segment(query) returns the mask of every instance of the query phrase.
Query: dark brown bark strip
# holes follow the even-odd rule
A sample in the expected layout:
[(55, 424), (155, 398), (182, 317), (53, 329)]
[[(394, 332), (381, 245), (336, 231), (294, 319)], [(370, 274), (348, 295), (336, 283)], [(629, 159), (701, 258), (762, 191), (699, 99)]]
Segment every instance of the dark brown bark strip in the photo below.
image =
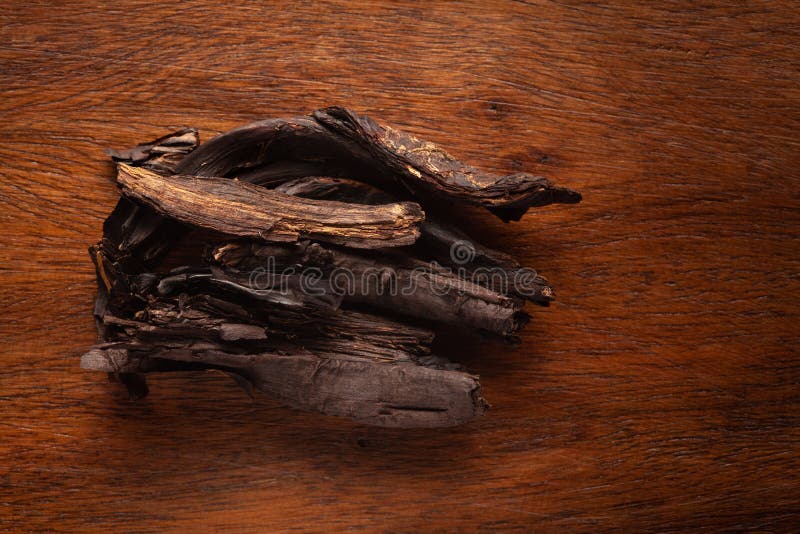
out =
[(262, 307), (257, 303), (240, 304), (203, 294), (193, 295), (182, 294), (178, 297), (152, 299), (145, 308), (136, 313), (134, 319), (126, 319), (107, 313), (102, 320), (110, 330), (105, 341), (135, 341), (151, 348), (161, 346), (176, 348), (202, 340), (218, 344), (221, 349), (233, 352), (292, 350), (300, 346), (316, 354), (336, 354), (343, 358), (356, 358), (395, 363), (410, 362), (446, 368), (457, 368), (454, 364), (429, 355), (433, 334), (428, 330), (369, 314), (347, 310), (328, 311), (322, 310), (277, 310)]
[[(295, 408), (350, 418), (363, 423), (377, 426), (403, 428), (447, 427), (465, 423), (484, 413), (488, 406), (480, 394), (480, 385), (476, 377), (462, 372), (434, 369), (412, 364), (389, 365), (365, 360), (345, 360), (302, 353), (283, 355), (270, 353), (234, 354), (212, 349), (198, 348), (164, 350), (151, 354), (148, 358), (195, 364), (202, 364), (234, 371), (244, 375), (260, 390)], [(141, 372), (154, 363), (146, 363), (140, 358), (131, 358), (127, 350), (118, 348), (95, 348), (82, 357), (83, 368), (113, 372)]]
[(213, 260), (225, 266), (240, 269), (285, 269), (295, 266), (303, 268), (315, 267), (330, 278), (330, 286), (347, 301), (371, 306), (387, 312), (508, 336), (512, 335), (527, 322), (528, 315), (521, 311), (522, 302), (459, 278), (448, 272), (441, 272), (427, 264), (408, 258), (383, 254), (380, 258), (353, 253), (345, 250), (324, 247), (318, 243), (302, 242), (289, 246), (265, 245), (254, 242), (235, 242), (219, 246), (212, 254)]
[(501, 176), (492, 175), (465, 164), (433, 144), (389, 127), (381, 126), (365, 115), (361, 115), (342, 107), (329, 107), (314, 112), (313, 117), (320, 123), (364, 148), (377, 160), (393, 171), (412, 192), (421, 188), (445, 197), (485, 207), (505, 220), (518, 220), (530, 207), (558, 203), (575, 203), (581, 201), (581, 195), (571, 189), (555, 186), (545, 178), (524, 173)]
[(371, 207), (332, 201), (317, 201), (286, 195), (248, 184), (221, 178), (175, 175), (164, 177), (142, 168), (119, 164), (117, 181), (126, 196), (148, 205), (160, 213), (189, 224), (237, 236), (250, 237), (273, 241), (293, 241), (300, 238), (312, 238), (359, 248), (371, 248), (407, 245), (413, 243), (419, 235), (418, 227), (425, 215), (417, 204), (399, 203)]
[[(555, 292), (546, 279), (531, 269), (525, 268), (510, 255), (483, 245), (455, 226), (428, 215), (420, 226), (421, 235), (415, 246), (427, 257), (458, 272), (461, 277), (500, 293), (524, 298), (541, 305), (547, 305), (555, 299)], [(365, 183), (343, 178), (319, 176), (310, 176), (292, 180), (279, 185), (275, 190), (292, 195), (325, 200), (336, 200), (373, 205), (390, 202), (394, 199), (383, 191)]]
[(372, 175), (379, 169), (365, 149), (345, 138), (338, 136), (308, 115), (285, 119), (279, 118), (256, 121), (233, 129), (217, 136), (201, 145), (202, 149), (183, 160), (176, 170), (177, 173), (204, 176), (228, 176), (243, 179), (245, 175), (255, 176), (262, 175), (259, 166), (290, 163), (350, 171)]
[(438, 220), (426, 220), (421, 229), (421, 236), (416, 245), (425, 251), (432, 259), (460, 273), (461, 276), (500, 293), (526, 299), (545, 306), (555, 299), (555, 292), (548, 280), (532, 269), (524, 267), (510, 255), (483, 245), (455, 226)]
[(148, 273), (132, 276), (121, 273), (112, 265), (106, 264), (102, 270), (104, 279), (102, 305), (96, 307), (95, 313), (104, 341), (119, 339), (120, 330), (126, 330), (128, 335), (146, 340), (156, 337), (178, 337), (224, 341), (260, 341), (261, 347), (276, 348), (279, 343), (289, 342), (318, 352), (352, 354), (388, 361), (412, 361), (449, 368), (454, 365), (430, 355), (433, 331), (372, 314), (351, 310), (337, 309), (342, 298), (332, 294), (331, 287), (323, 282), (317, 284), (315, 293), (327, 291), (328, 295), (298, 291), (296, 278), (274, 276), (253, 278), (249, 275), (213, 268), (179, 268), (162, 275)]

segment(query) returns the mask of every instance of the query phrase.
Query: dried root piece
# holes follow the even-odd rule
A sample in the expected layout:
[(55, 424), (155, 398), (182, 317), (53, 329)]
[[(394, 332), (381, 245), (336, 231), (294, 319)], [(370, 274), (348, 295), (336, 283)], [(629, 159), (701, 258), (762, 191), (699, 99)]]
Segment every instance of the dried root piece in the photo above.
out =
[(160, 213), (191, 225), (218, 231), (236, 236), (253, 237), (271, 241), (294, 241), (300, 238), (311, 238), (358, 248), (372, 248), (411, 245), (419, 235), (418, 225), (425, 217), (419, 205), (408, 202), (369, 207), (333, 201), (316, 201), (287, 195), (249, 184), (221, 178), (174, 175), (165, 177), (142, 168), (119, 164), (117, 180), (123, 194), (132, 199), (150, 206)]

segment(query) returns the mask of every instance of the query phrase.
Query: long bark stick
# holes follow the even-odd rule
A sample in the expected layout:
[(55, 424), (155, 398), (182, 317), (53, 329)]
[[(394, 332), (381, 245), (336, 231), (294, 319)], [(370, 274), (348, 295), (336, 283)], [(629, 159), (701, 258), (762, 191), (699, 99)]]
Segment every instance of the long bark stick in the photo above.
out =
[(418, 225), (425, 217), (418, 204), (400, 203), (369, 207), (333, 201), (317, 201), (291, 196), (248, 184), (220, 178), (175, 175), (164, 177), (142, 168), (119, 164), (117, 180), (124, 195), (148, 205), (163, 214), (189, 224), (238, 236), (254, 237), (272, 241), (293, 241), (299, 238), (312, 238), (359, 248), (371, 248), (407, 245), (413, 243), (419, 235)]

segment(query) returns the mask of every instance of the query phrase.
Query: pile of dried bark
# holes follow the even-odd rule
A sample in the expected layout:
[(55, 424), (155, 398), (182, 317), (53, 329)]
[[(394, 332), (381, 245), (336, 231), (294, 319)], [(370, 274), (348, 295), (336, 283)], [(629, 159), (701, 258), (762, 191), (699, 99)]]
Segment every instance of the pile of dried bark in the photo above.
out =
[[(430, 351), (435, 329), (444, 324), (510, 340), (527, 320), (524, 301), (547, 305), (555, 296), (547, 281), (506, 254), (478, 244), (453, 224), (425, 214), (444, 202), (480, 205), (504, 220), (518, 220), (530, 206), (581, 201), (578, 193), (525, 173), (497, 177), (459, 162), (439, 148), (340, 107), (330, 107), (306, 117), (260, 121), (230, 131), (200, 145), (195, 129), (184, 129), (128, 150), (108, 151), (117, 165), (116, 181), (123, 196), (104, 224), (102, 240), (89, 249), (97, 270), (98, 292), (94, 311), (101, 340), (81, 358), (82, 367), (112, 373), (137, 398), (148, 393), (144, 375), (149, 372), (216, 369), (230, 374), (243, 388), (263, 390), (291, 406), (351, 418), (368, 424), (396, 427), (436, 427), (464, 423), (486, 411), (477, 378)], [(222, 237), (216, 247), (184, 266), (166, 271), (158, 268), (171, 248), (192, 228), (212, 230)]]

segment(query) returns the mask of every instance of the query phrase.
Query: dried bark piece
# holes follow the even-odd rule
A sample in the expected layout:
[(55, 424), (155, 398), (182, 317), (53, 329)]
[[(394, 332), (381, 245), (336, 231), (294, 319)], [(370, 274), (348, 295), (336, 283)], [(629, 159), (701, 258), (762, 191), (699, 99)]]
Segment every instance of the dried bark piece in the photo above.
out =
[(276, 313), (288, 313), (292, 310), (338, 310), (342, 300), (341, 296), (335, 295), (326, 280), (303, 281), (296, 274), (260, 276), (255, 284), (253, 273), (243, 273), (232, 270), (225, 270), (215, 267), (192, 267), (186, 266), (174, 269), (162, 276), (151, 273), (143, 273), (133, 279), (132, 287), (136, 287), (139, 295), (171, 296), (184, 292), (214, 296), (220, 299), (226, 298), (258, 309), (271, 310)]
[(290, 195), (321, 200), (336, 200), (344, 202), (374, 205), (396, 202), (397, 199), (385, 191), (367, 183), (347, 178), (326, 176), (309, 175), (284, 182), (274, 188), (275, 191)]
[[(207, 339), (225, 343), (230, 342), (255, 343), (264, 342), (268, 339), (266, 327), (262, 325), (231, 321), (228, 317), (213, 315), (202, 311), (178, 306), (176, 302), (156, 302), (150, 304), (144, 311), (144, 315), (137, 314), (137, 320), (124, 319), (108, 314), (103, 319), (106, 324), (119, 328), (127, 337), (144, 342), (160, 339), (169, 339), (188, 340)], [(120, 339), (117, 335), (113, 339)]]
[[(232, 173), (242, 173), (242, 181), (260, 181), (258, 174), (250, 180), (243, 174), (265, 160), (285, 170), (278, 169), (276, 181), (280, 182), (281, 176), (290, 177), (302, 176), (310, 166), (316, 167), (326, 158), (338, 161), (351, 159), (347, 147), (310, 118), (302, 117), (297, 119), (271, 119), (250, 124), (216, 137), (202, 145), (203, 150), (194, 157), (186, 160), (180, 152), (170, 153), (169, 166), (161, 165), (160, 154), (169, 152), (184, 136), (184, 130), (138, 145), (132, 149), (109, 151), (115, 161), (150, 169), (166, 175), (178, 172), (184, 174), (204, 176), (223, 176)], [(104, 224), (104, 236), (107, 240), (104, 254), (129, 272), (152, 269), (158, 265), (169, 248), (185, 231), (184, 224), (164, 217), (148, 206), (137, 204), (122, 196), (115, 209)], [(286, 160), (296, 153), (301, 159), (308, 156), (307, 150), (312, 150), (315, 154), (309, 162)], [(186, 147), (186, 153), (191, 153), (196, 146)]]
[(213, 260), (228, 268), (247, 269), (284, 270), (294, 266), (318, 268), (329, 277), (333, 290), (347, 301), (371, 306), (391, 313), (480, 330), (504, 336), (512, 336), (528, 321), (528, 315), (521, 311), (522, 302), (459, 278), (448, 272), (439, 272), (428, 264), (398, 255), (389, 255), (384, 251), (380, 258), (322, 246), (317, 243), (301, 242), (289, 247), (265, 245), (254, 242), (234, 242), (219, 246), (212, 253)]
[[(103, 240), (93, 248), (100, 250), (111, 262), (132, 272), (153, 267), (158, 264), (169, 247), (183, 232), (183, 226), (175, 221), (165, 225), (166, 220), (150, 207), (135, 203), (121, 195), (115, 208), (105, 221), (103, 227)], [(165, 175), (172, 174), (180, 161), (199, 145), (199, 137), (195, 128), (185, 128), (153, 140), (142, 143), (133, 148), (123, 150), (107, 149), (106, 153), (116, 162), (146, 168)], [(89, 250), (95, 263), (96, 251)]]
[[(227, 373), (248, 389), (253, 383), (291, 405), (387, 426), (446, 426), (466, 421), (486, 410), (476, 377), (452, 371), (454, 365), (429, 353), (433, 333), (406, 323), (341, 307), (365, 305), (386, 314), (437, 320), (509, 335), (525, 320), (520, 296), (545, 302), (544, 279), (530, 281), (541, 291), (534, 297), (495, 284), (492, 278), (467, 285), (462, 280), (491, 265), (506, 274), (522, 268), (508, 256), (468, 240), (461, 231), (444, 223), (424, 222), (417, 205), (418, 220), (382, 227), (383, 219), (366, 239), (360, 232), (370, 223), (347, 221), (341, 228), (325, 209), (310, 214), (308, 208), (289, 213), (302, 222), (286, 221), (284, 204), (265, 205), (261, 197), (252, 203), (254, 193), (267, 191), (225, 179), (230, 178), (278, 188), (268, 193), (291, 205), (320, 206), (318, 201), (302, 201), (299, 197), (322, 199), (355, 202), (369, 222), (391, 199), (448, 200), (484, 206), (505, 219), (519, 218), (529, 206), (580, 200), (579, 194), (530, 175), (493, 176), (461, 163), (434, 146), (341, 108), (326, 108), (309, 117), (261, 121), (230, 131), (197, 148), (197, 131), (188, 128), (124, 151), (108, 151), (119, 167), (129, 195), (143, 177), (151, 182), (151, 201), (122, 199), (105, 224), (103, 240), (90, 249), (97, 271), (99, 289), (94, 311), (103, 342), (83, 356), (84, 366), (107, 371), (124, 383), (133, 397), (148, 392), (143, 372), (208, 369)], [(172, 207), (186, 223), (213, 220), (204, 227), (254, 238), (289, 241), (307, 237), (351, 247), (380, 248), (379, 256), (370, 251), (356, 253), (306, 242), (286, 246), (257, 243), (257, 255), (249, 248), (229, 265), (261, 259), (268, 249), (292, 265), (318, 267), (324, 276), (311, 283), (301, 275), (269, 273), (254, 286), (251, 272), (215, 267), (187, 267), (162, 275), (150, 272), (186, 229), (185, 224), (166, 217), (158, 195), (172, 188)], [(378, 271), (366, 291), (344, 299), (334, 292), (332, 273), (341, 266), (360, 277)], [(381, 291), (397, 281), (417, 284), (411, 296)], [(468, 262), (453, 257), (452, 247), (465, 240), (474, 247)], [(213, 209), (222, 189), (241, 211)], [(413, 257), (421, 253), (446, 265), (459, 267), (458, 275)], [(253, 212), (263, 232), (251, 231)], [(330, 175), (314, 183), (307, 176)], [(424, 238), (414, 244), (419, 225)], [(404, 249), (382, 247), (415, 244)], [(403, 232), (413, 228), (411, 239)]]
[(111, 149), (106, 149), (106, 153), (110, 156), (114, 162), (144, 167), (157, 172), (166, 173), (173, 173), (177, 164), (189, 153), (193, 151), (199, 144), (199, 136), (196, 128), (184, 128), (148, 142), (140, 144), (130, 149), (119, 150)]
[(302, 347), (316, 354), (335, 354), (341, 358), (368, 359), (390, 363), (411, 362), (429, 366), (454, 369), (459, 366), (430, 355), (430, 345), (434, 334), (428, 330), (369, 314), (347, 310), (328, 311), (319, 309), (279, 310), (259, 302), (238, 303), (203, 294), (195, 295), (183, 294), (176, 298), (163, 298), (151, 299), (147, 306), (135, 314), (134, 319), (119, 318), (108, 312), (103, 318), (104, 324), (112, 329), (106, 341), (133, 341), (146, 345), (176, 348), (202, 340), (216, 343), (222, 351), (241, 352), (290, 350), (294, 347)]
[[(323, 281), (314, 286), (314, 292), (298, 290), (296, 277), (274, 277), (253, 279), (250, 275), (217, 268), (182, 267), (161, 275), (151, 273), (129, 276), (109, 270), (112, 284), (109, 300), (113, 303), (96, 310), (96, 318), (102, 326), (104, 340), (116, 339), (114, 326), (138, 326), (143, 322), (149, 332), (167, 333), (157, 327), (168, 327), (171, 320), (182, 324), (174, 332), (185, 337), (210, 339), (216, 328), (228, 334), (216, 338), (225, 341), (243, 328), (234, 325), (258, 325), (274, 339), (288, 340), (310, 349), (325, 352), (369, 354), (376, 359), (430, 363), (436, 359), (429, 356), (434, 333), (428, 329), (364, 312), (339, 309), (342, 296), (331, 294), (332, 288)], [(455, 368), (450, 362), (440, 361), (436, 364), (446, 368)], [(254, 332), (250, 332), (251, 339), (263, 339)], [(197, 325), (192, 322), (193, 318), (203, 318)]]
[[(279, 315), (277, 323), (269, 323), (273, 309), (261, 310), (249, 303), (245, 306), (201, 294), (190, 297), (154, 300), (131, 321), (106, 315), (105, 320), (110, 327), (117, 329), (112, 342), (96, 346), (82, 357), (82, 368), (111, 372), (117, 376), (135, 377), (144, 385), (143, 373), (158, 371), (214, 369), (228, 372), (242, 384), (242, 377), (294, 407), (351, 417), (365, 423), (404, 427), (427, 427), (459, 424), (484, 412), (485, 404), (479, 395), (478, 379), (464, 373), (454, 373), (444, 360), (403, 350), (407, 346), (415, 351), (432, 340), (432, 334), (425, 330), (356, 312), (340, 310), (332, 314), (318, 311), (317, 317), (291, 310)], [(454, 388), (462, 388), (469, 384), (474, 406), (459, 405), (451, 396)], [(311, 370), (310, 362), (342, 371), (314, 375), (311, 383), (305, 382)], [(367, 403), (361, 403), (367, 382), (375, 393)], [(241, 362), (264, 361), (272, 365), (238, 366)], [(258, 332), (246, 325), (245, 321), (267, 325)], [(446, 374), (421, 375), (420, 367)], [(380, 383), (381, 376), (395, 377), (395, 383)], [(299, 357), (304, 360), (300, 370), (290, 361)], [(381, 367), (401, 367), (401, 373), (376, 368)], [(246, 338), (228, 335), (233, 331), (238, 334), (246, 330)], [(285, 340), (274, 342), (269, 337), (287, 336)], [(302, 380), (304, 385), (294, 388), (293, 381)], [(442, 408), (441, 401), (450, 398), (448, 407)], [(464, 391), (458, 393), (463, 402), (467, 400)], [(406, 404), (408, 398), (415, 398), (416, 404)], [(270, 350), (267, 355), (252, 350)], [(215, 356), (220, 354), (227, 358), (224, 362)], [(348, 400), (347, 394), (358, 398)], [(337, 397), (322, 399), (323, 395)]]
[(532, 269), (524, 267), (511, 256), (503, 252), (482, 245), (455, 226), (438, 220), (427, 220), (421, 228), (421, 237), (417, 244), (438, 262), (459, 272), (463, 276), (477, 284), (490, 288), (496, 292), (529, 300), (537, 304), (546, 306), (555, 299), (555, 292), (548, 280)]
[(202, 150), (184, 159), (175, 171), (179, 173), (206, 176), (231, 176), (244, 180), (243, 176), (253, 170), (253, 176), (262, 174), (259, 167), (266, 165), (309, 164), (318, 168), (323, 166), (372, 176), (379, 169), (365, 149), (347, 139), (339, 136), (309, 116), (291, 118), (279, 118), (256, 121), (233, 129), (213, 138), (202, 145)]
[[(359, 147), (337, 137), (309, 117), (300, 117), (293, 119), (269, 119), (248, 124), (220, 135), (203, 144), (180, 162), (174, 170), (180, 174), (212, 177), (217, 176), (235, 177), (242, 181), (266, 185), (307, 174), (311, 168), (336, 169), (362, 176), (375, 176), (379, 172), (372, 164), (368, 154)], [(168, 247), (185, 232), (181, 223), (163, 217), (147, 206), (132, 208), (130, 200), (122, 199), (109, 219), (110, 226), (124, 229), (121, 236), (114, 238), (111, 232), (105, 232), (114, 242), (114, 258), (123, 265), (138, 259), (145, 268), (151, 269), (158, 265)], [(138, 166), (147, 165), (131, 162)]]
[(504, 220), (518, 220), (530, 207), (558, 203), (578, 203), (582, 196), (571, 189), (555, 186), (546, 178), (525, 173), (500, 176), (489, 174), (461, 162), (435, 145), (389, 127), (379, 125), (370, 118), (341, 107), (334, 106), (318, 110), (312, 114), (316, 121), (365, 148), (375, 159), (391, 169), (407, 188), (413, 192), (422, 188), (441, 196), (485, 207)]
[[(431, 196), (485, 206), (504, 220), (518, 220), (529, 207), (558, 202), (580, 202), (580, 193), (554, 185), (545, 179), (522, 173), (503, 177), (492, 176), (460, 163), (433, 145), (377, 124), (366, 116), (360, 116), (343, 108), (333, 107), (317, 111), (313, 116), (259, 121), (226, 132), (205, 143), (182, 160), (175, 169), (176, 173), (200, 176), (232, 176), (244, 181), (274, 185), (282, 180), (316, 174), (352, 177), (398, 193), (397, 184), (420, 199)], [(120, 261), (135, 257), (146, 258), (146, 265), (151, 268), (156, 265), (169, 245), (181, 232), (180, 225), (158, 217), (150, 210), (141, 210), (127, 218), (125, 238), (115, 240)], [(132, 164), (139, 165), (135, 158), (129, 158)]]
[(346, 417), (370, 425), (400, 428), (420, 428), (453, 426), (465, 423), (486, 412), (488, 405), (480, 395), (480, 385), (476, 377), (462, 372), (434, 369), (412, 364), (389, 365), (365, 360), (346, 360), (323, 357), (304, 352), (286, 355), (273, 353), (233, 354), (200, 346), (193, 348), (164, 350), (152, 353), (146, 359), (131, 357), (128, 349), (111, 347), (97, 347), (82, 357), (82, 368), (113, 372), (143, 372), (160, 360), (207, 365), (213, 368), (227, 369), (247, 377), (256, 388), (295, 408)]
[(163, 214), (189, 224), (238, 236), (254, 237), (272, 241), (292, 241), (304, 237), (360, 248), (375, 248), (407, 245), (413, 243), (419, 235), (418, 225), (425, 217), (420, 207), (413, 203), (399, 203), (370, 207), (331, 201), (317, 201), (286, 195), (248, 184), (221, 178), (175, 175), (164, 177), (143, 168), (119, 164), (117, 180), (124, 195), (148, 205)]
[[(482, 245), (455, 226), (428, 215), (419, 227), (421, 235), (415, 246), (423, 250), (426, 256), (458, 272), (460, 276), (502, 294), (513, 295), (546, 306), (555, 299), (555, 292), (546, 279), (531, 269), (524, 267), (511, 256), (503, 252)], [(325, 200), (336, 200), (373, 205), (393, 202), (393, 197), (383, 191), (365, 183), (343, 178), (319, 176), (309, 176), (292, 180), (277, 186), (274, 190), (292, 195)]]

